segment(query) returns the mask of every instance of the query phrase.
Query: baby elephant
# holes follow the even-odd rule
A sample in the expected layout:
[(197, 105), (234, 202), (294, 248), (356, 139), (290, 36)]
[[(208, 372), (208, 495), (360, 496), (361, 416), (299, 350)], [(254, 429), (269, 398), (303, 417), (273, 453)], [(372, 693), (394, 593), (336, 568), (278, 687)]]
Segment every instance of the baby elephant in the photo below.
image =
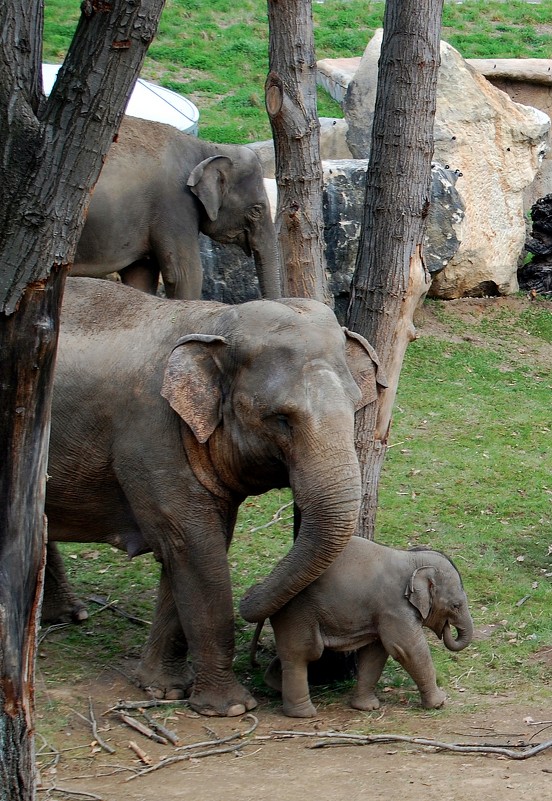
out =
[[(325, 647), (337, 651), (358, 651), (358, 682), (350, 705), (356, 709), (373, 710), (380, 706), (374, 690), (389, 655), (398, 661), (416, 682), (424, 708), (439, 708), (445, 703), (445, 693), (437, 687), (435, 671), (422, 625), (432, 629), (451, 651), (459, 651), (469, 644), (473, 635), (473, 625), (459, 572), (448, 558), (439, 552), (424, 548), (399, 550), (354, 536), (346, 547), (326, 571), (270, 618), (274, 632), (278, 657), (270, 665), (265, 675), (266, 684), (282, 693), (284, 714), (294, 717), (311, 717), (317, 713), (310, 699), (307, 675), (308, 663), (319, 659)], [(458, 631), (456, 640), (451, 631), (451, 625)], [(254, 645), (260, 631), (258, 627)]]

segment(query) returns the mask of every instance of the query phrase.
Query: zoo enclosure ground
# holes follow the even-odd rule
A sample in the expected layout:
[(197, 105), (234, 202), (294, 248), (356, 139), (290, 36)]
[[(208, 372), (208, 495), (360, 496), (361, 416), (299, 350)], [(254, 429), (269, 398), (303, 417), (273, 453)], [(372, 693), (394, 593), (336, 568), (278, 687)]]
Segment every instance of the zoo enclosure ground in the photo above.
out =
[[(346, 698), (321, 707), (319, 717), (307, 721), (283, 717), (270, 699), (262, 699), (255, 713), (260, 723), (241, 751), (177, 763), (128, 781), (143, 766), (129, 747), (129, 740), (137, 741), (154, 763), (175, 752), (174, 747), (153, 743), (110, 717), (100, 715), (120, 700), (143, 700), (143, 695), (111, 670), (79, 685), (46, 691), (39, 686), (39, 700), (44, 718), (49, 703), (57, 703), (86, 715), (91, 697), (102, 736), (116, 751), (110, 756), (96, 747), (89, 727), (74, 713), (65, 726), (47, 741), (62, 752), (58, 767), (47, 768), (51, 756), (41, 756), (43, 789), (54, 786), (76, 792), (92, 793), (105, 801), (155, 801), (162, 795), (164, 799), (247, 801), (347, 801), (400, 799), (407, 801), (462, 801), (466, 799), (552, 801), (552, 749), (520, 762), (493, 755), (439, 751), (407, 743), (397, 743), (312, 749), (317, 737), (275, 739), (272, 731), (325, 732), (329, 730), (376, 734), (393, 733), (448, 742), (511, 746), (521, 742), (535, 744), (552, 738), (552, 707), (549, 696), (522, 685), (515, 694), (475, 697), (454, 691), (445, 710), (428, 713), (405, 699), (390, 694), (376, 713), (362, 713), (346, 707)], [(250, 728), (250, 720), (203, 718), (184, 708), (172, 708), (170, 714), (161, 710), (160, 719), (180, 736), (183, 745), (227, 736)]]
[[(126, 781), (141, 766), (128, 741), (136, 741), (154, 762), (175, 752), (173, 747), (150, 742), (105, 712), (121, 700), (145, 700), (131, 680), (135, 651), (129, 659), (124, 647), (114, 659), (93, 651), (98, 642), (90, 625), (51, 633), (40, 647), (37, 679), (38, 747), (43, 790), (38, 797), (60, 798), (59, 792), (47, 792), (52, 786), (93, 794), (107, 801), (155, 801), (159, 797), (206, 801), (216, 798), (291, 801), (334, 801), (400, 798), (406, 801), (459, 801), (471, 797), (497, 801), (505, 798), (552, 801), (552, 749), (524, 761), (512, 761), (493, 755), (440, 752), (409, 743), (391, 743), (358, 747), (346, 746), (312, 750), (313, 738), (277, 740), (269, 734), (274, 730), (326, 731), (331, 730), (376, 734), (393, 733), (442, 741), (515, 746), (520, 742), (535, 743), (552, 739), (552, 623), (531, 654), (519, 651), (514, 682), (504, 679), (508, 671), (495, 672), (496, 686), (482, 693), (470, 676), (486, 669), (481, 659), (473, 659), (485, 644), (491, 643), (495, 662), (505, 653), (508, 634), (485, 626), (481, 615), (475, 643), (459, 655), (445, 655), (447, 660), (455, 660), (454, 681), (447, 676), (443, 685), (450, 698), (444, 711), (422, 711), (411, 686), (389, 682), (382, 692), (382, 708), (375, 713), (361, 713), (347, 707), (348, 686), (330, 691), (317, 687), (313, 693), (320, 714), (315, 720), (299, 721), (281, 716), (278, 697), (256, 686), (258, 727), (241, 751), (187, 761)], [(505, 321), (526, 313), (531, 303), (525, 296), (426, 303), (416, 319), (420, 336), (469, 343), (476, 347), (512, 350), (512, 336)], [(222, 737), (249, 728), (248, 720), (203, 718), (182, 707), (149, 712), (175, 730), (185, 745)], [(512, 358), (549, 368), (552, 361), (552, 342), (517, 328)], [(91, 698), (101, 737), (117, 750), (112, 756), (99, 749), (89, 725), (79, 716), (88, 714)], [(111, 611), (102, 612), (101, 635), (106, 639), (113, 635)], [(539, 612), (550, 619), (550, 591), (541, 595)], [(106, 566), (98, 570), (117, 587), (117, 576)], [(539, 554), (550, 532), (538, 530)], [(542, 310), (552, 313), (552, 302), (538, 301)], [(73, 562), (82, 581), (81, 556)], [(54, 663), (65, 663), (65, 676)], [(77, 673), (67, 669), (79, 661)]]

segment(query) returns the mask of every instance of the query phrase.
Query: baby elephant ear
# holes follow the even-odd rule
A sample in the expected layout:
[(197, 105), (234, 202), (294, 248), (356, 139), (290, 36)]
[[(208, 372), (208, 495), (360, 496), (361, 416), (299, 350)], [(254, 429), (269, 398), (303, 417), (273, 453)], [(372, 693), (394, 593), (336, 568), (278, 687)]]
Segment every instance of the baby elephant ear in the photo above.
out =
[(378, 396), (378, 389), (386, 388), (388, 384), (385, 374), (380, 365), (379, 358), (375, 350), (365, 338), (356, 332), (343, 328), (346, 336), (346, 353), (347, 363), (355, 381), (361, 390), (362, 398), (357, 406), (357, 410), (375, 401)]
[(178, 341), (171, 353), (165, 371), (161, 393), (178, 415), (187, 423), (200, 443), (205, 443), (209, 438), (221, 420), (221, 372), (214, 357), (218, 349), (229, 344), (224, 337), (199, 334), (192, 334), (183, 337)]
[(431, 610), (433, 594), (433, 589), (435, 585), (434, 578), (434, 569), (430, 566), (422, 566), (414, 571), (412, 575), (405, 591), (405, 596), (409, 601), (420, 613), (423, 620), (426, 620)]

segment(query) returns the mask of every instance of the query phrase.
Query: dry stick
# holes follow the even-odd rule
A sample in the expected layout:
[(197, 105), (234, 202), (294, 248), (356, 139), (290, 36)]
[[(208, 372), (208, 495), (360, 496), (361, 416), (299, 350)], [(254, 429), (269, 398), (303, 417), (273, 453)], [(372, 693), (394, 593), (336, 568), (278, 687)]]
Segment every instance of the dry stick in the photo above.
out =
[(152, 708), (162, 706), (180, 705), (189, 706), (188, 701), (184, 699), (169, 700), (161, 699), (152, 699), (148, 701), (144, 701), (128, 702), (124, 700), (120, 700), (116, 705), (103, 712), (102, 716), (121, 710), (130, 710)]
[[(282, 521), (282, 513), (288, 508), (292, 506), (293, 500), (281, 506), (276, 512), (275, 512), (270, 521), (257, 527), (251, 528), (248, 533), (253, 533), (266, 528), (277, 523)], [(287, 520), (292, 518), (286, 518)]]
[(251, 720), (252, 724), (250, 728), (243, 732), (239, 732), (224, 738), (213, 740), (206, 742), (198, 742), (185, 746), (180, 747), (176, 750), (181, 751), (188, 750), (189, 753), (168, 757), (134, 775), (127, 778), (125, 782), (131, 781), (138, 777), (178, 762), (194, 759), (234, 752), (239, 750), (249, 743), (245, 742), (239, 742), (225, 748), (210, 748), (204, 751), (200, 751), (194, 750), (204, 746), (218, 746), (236, 739), (243, 739), (255, 731), (258, 725), (258, 720), (253, 714), (249, 713), (242, 718), (242, 720)]
[(143, 708), (140, 708), (140, 712), (144, 717), (150, 727), (164, 737), (175, 746), (178, 746), (180, 741), (178, 734), (170, 730), (147, 714)]
[(90, 602), (95, 603), (102, 607), (93, 614), (99, 614), (105, 610), (109, 610), (118, 615), (138, 625), (152, 626), (152, 622), (135, 616), (127, 612), (116, 604), (116, 602), (111, 602), (107, 599), (97, 595), (93, 595), (86, 597)]
[(107, 744), (98, 733), (97, 723), (93, 711), (92, 699), (89, 696), (89, 713), (90, 717), (88, 718), (75, 710), (73, 710), (76, 715), (91, 726), (94, 739), (102, 749), (111, 754), (117, 753), (115, 749)]
[(147, 765), (151, 765), (153, 761), (151, 757), (141, 748), (139, 747), (137, 743), (133, 741), (129, 741), (129, 748), (137, 755), (141, 762)]
[(403, 742), (462, 753), (498, 754), (514, 760), (526, 759), (536, 755), (552, 747), (552, 740), (527, 748), (522, 751), (515, 751), (510, 748), (499, 746), (475, 746), (441, 742), (431, 739), (388, 734), (382, 735), (352, 735), (336, 732), (322, 732), (274, 731), (270, 733), (275, 736), (298, 737), (322, 737), (327, 739), (314, 744), (309, 748), (320, 748), (341, 745), (367, 745), (380, 743)]
[(37, 792), (45, 792), (49, 794), (53, 792), (69, 795), (74, 795), (83, 797), (93, 799), (93, 801), (104, 801), (103, 797), (98, 795), (82, 791), (76, 790), (72, 790), (60, 787), (56, 785), (46, 788), (37, 788)]
[(234, 752), (239, 750), (247, 745), (246, 741), (224, 748), (218, 748), (175, 756), (164, 759), (152, 766), (144, 769), (135, 775), (125, 779), (125, 783), (131, 781), (136, 778), (157, 770), (172, 764), (179, 762), (211, 756)]
[(164, 737), (158, 735), (150, 728), (146, 726), (139, 721), (121, 712), (117, 712), (117, 717), (124, 723), (131, 728), (152, 740), (156, 742), (164, 745), (168, 744), (168, 740)]

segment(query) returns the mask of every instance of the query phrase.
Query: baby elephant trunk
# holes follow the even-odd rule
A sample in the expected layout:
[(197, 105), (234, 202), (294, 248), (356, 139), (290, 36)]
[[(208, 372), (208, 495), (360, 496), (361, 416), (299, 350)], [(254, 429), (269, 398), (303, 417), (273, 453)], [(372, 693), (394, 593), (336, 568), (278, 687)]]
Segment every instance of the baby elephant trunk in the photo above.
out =
[(470, 644), (473, 637), (473, 623), (469, 617), (469, 620), (464, 621), (460, 624), (455, 625), (457, 632), (457, 636), (455, 639), (452, 633), (450, 624), (447, 620), (443, 629), (443, 641), (446, 647), (452, 651), (460, 651)]

